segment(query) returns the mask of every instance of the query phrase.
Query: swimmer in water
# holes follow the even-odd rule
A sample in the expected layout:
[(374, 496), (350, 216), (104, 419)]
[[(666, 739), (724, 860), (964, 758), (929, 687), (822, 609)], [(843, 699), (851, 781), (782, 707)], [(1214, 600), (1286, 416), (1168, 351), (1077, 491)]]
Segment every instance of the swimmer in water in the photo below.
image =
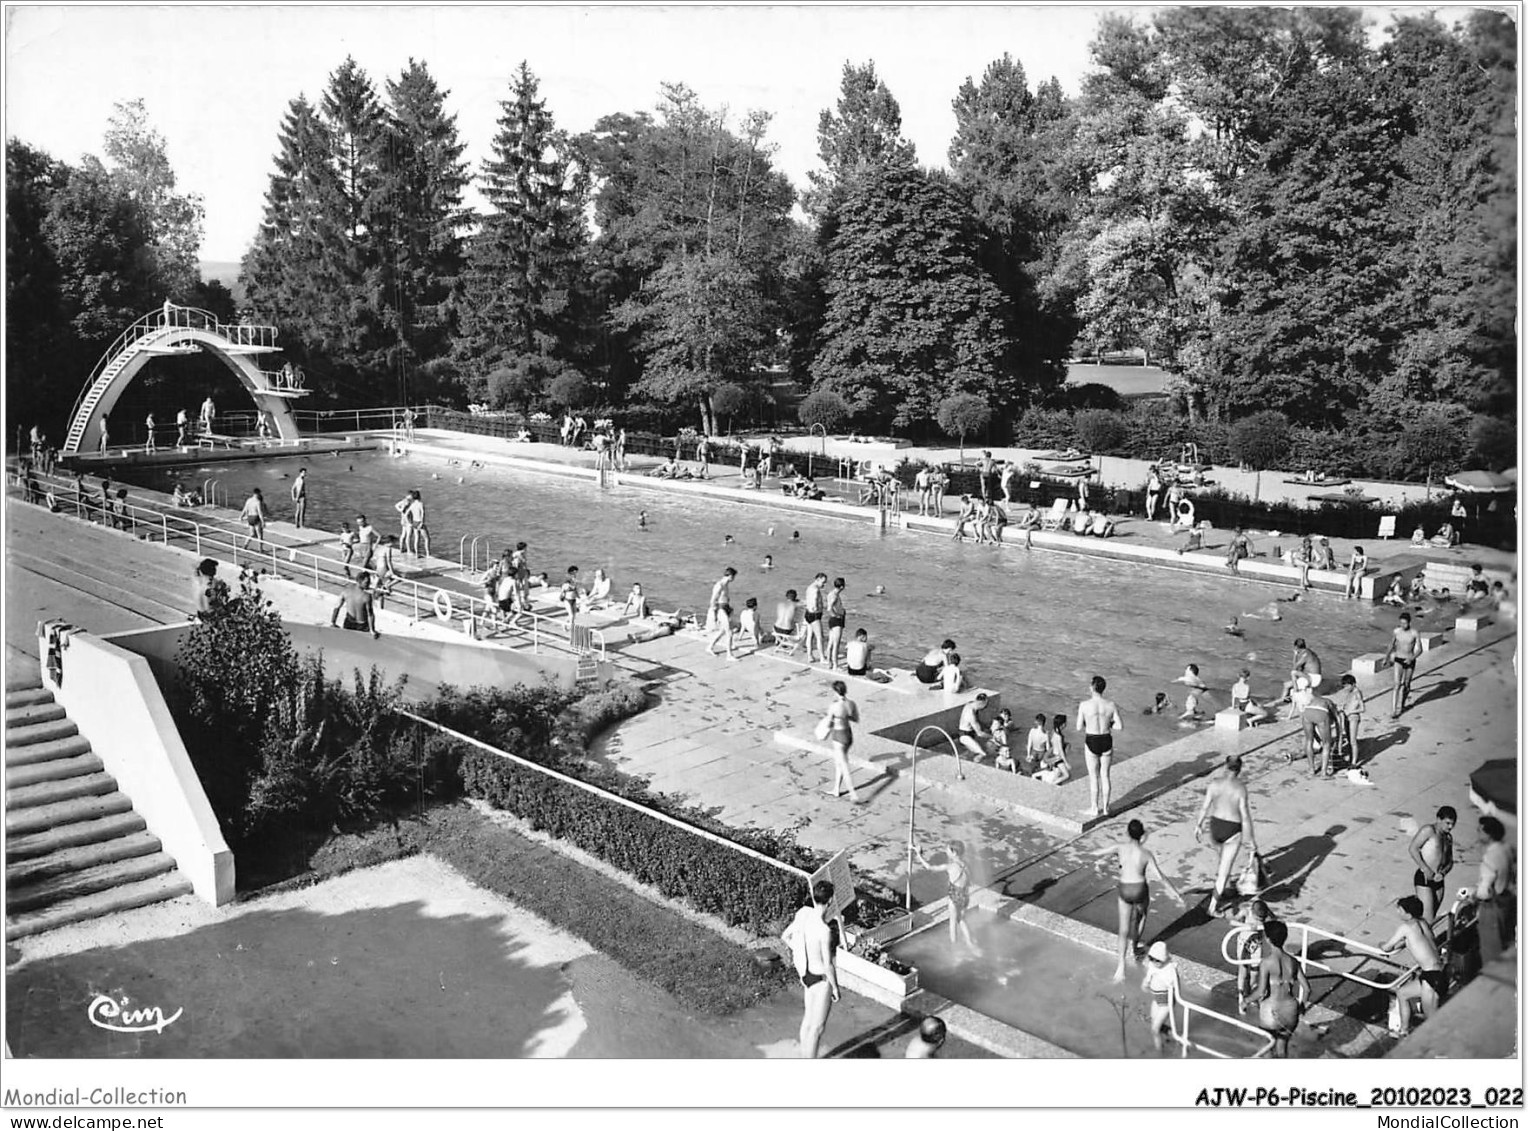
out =
[(1228, 624), (1222, 627), (1225, 632), (1233, 636), (1240, 637), (1244, 635), (1245, 631), (1239, 624), (1239, 617), (1233, 616)]
[(724, 535), (724, 545), (733, 545), (735, 541), (733, 536), (729, 535)]
[(790, 541), (795, 542), (800, 542), (800, 536), (799, 531), (793, 531)]
[(877, 585), (874, 591), (874, 595), (880, 596), (881, 595), (885, 595), (886, 590), (884, 585)]
[(766, 554), (761, 566), (762, 569), (767, 570), (772, 569), (774, 566), (772, 555)]
[(1154, 703), (1143, 710), (1143, 714), (1150, 715), (1158, 715), (1173, 708), (1173, 704), (1164, 691), (1155, 694)]
[(647, 528), (647, 515), (644, 509), (639, 514), (637, 525), (639, 529), (646, 530)]

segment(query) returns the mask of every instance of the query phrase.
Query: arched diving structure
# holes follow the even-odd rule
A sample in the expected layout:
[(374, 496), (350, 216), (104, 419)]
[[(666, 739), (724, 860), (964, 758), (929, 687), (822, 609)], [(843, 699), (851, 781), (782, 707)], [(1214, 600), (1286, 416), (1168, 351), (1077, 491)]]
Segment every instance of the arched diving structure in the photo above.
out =
[(211, 312), (168, 303), (134, 322), (103, 354), (74, 407), (61, 454), (77, 454), (99, 430), (99, 421), (110, 412), (125, 389), (146, 363), (154, 357), (185, 356), (205, 349), (231, 369), (260, 409), (268, 413), (278, 436), (284, 440), (298, 440), (299, 432), (288, 402), (307, 393), (289, 371), (263, 371), (254, 360), (259, 355), (279, 352), (275, 326), (221, 324)]

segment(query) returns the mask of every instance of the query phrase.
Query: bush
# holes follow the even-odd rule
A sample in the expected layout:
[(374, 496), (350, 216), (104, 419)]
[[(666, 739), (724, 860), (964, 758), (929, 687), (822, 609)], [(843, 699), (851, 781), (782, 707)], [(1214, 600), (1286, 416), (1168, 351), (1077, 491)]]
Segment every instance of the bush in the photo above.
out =
[(1515, 465), (1517, 461), (1517, 429), (1513, 423), (1496, 417), (1476, 416), (1471, 424), (1470, 435), (1471, 458), (1475, 465), (1486, 470), (1501, 471)]
[(728, 383), (720, 386), (711, 395), (712, 410), (717, 420), (730, 422), (746, 411), (751, 399), (748, 391), (736, 383)]
[(547, 387), (547, 395), (552, 404), (571, 410), (582, 406), (587, 399), (589, 388), (587, 380), (580, 374), (568, 369), (553, 379)]
[(1230, 455), (1239, 463), (1255, 470), (1264, 470), (1277, 467), (1288, 458), (1290, 446), (1290, 426), (1283, 414), (1272, 409), (1255, 413), (1235, 423), (1230, 432)]
[(646, 696), (630, 685), (612, 685), (582, 698), (551, 688), (474, 689), (464, 693), (448, 687), (419, 713), (495, 747), (576, 778), (635, 804), (639, 809), (575, 787), (473, 746), (458, 750), (464, 792), (527, 820), (533, 827), (569, 841), (674, 898), (684, 898), (698, 908), (756, 931), (775, 931), (800, 905), (804, 888), (800, 877), (642, 811), (646, 808), (811, 873), (820, 862), (796, 844), (791, 833), (731, 828), (703, 811), (649, 791), (641, 781), (588, 760), (586, 742), (603, 727), (646, 706)]
[(1124, 400), (1117, 390), (1109, 386), (1097, 383), (1086, 383), (1078, 385), (1066, 385), (1061, 391), (1065, 404), (1074, 410), (1087, 409), (1096, 409), (1112, 411), (1121, 410), (1125, 405)]
[(1123, 447), (1128, 436), (1128, 429), (1118, 413), (1101, 409), (1086, 409), (1074, 415), (1074, 429), (1077, 439), (1077, 445), (1083, 452), (1114, 454)]
[(801, 403), (798, 410), (798, 418), (809, 427), (820, 425), (831, 434), (852, 418), (852, 409), (846, 400), (835, 392), (819, 389), (809, 394)]

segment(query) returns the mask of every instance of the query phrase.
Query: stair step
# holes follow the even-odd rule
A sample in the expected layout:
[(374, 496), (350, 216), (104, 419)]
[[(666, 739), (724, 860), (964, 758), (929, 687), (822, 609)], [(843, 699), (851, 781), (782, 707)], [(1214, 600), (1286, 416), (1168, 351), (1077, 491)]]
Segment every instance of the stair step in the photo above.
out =
[(78, 733), (78, 729), (73, 722), (66, 718), (47, 722), (15, 727), (7, 727), (4, 740), (7, 748), (68, 737)]
[[(8, 863), (40, 857), (69, 848), (98, 843), (142, 831), (146, 828), (146, 821), (137, 813), (129, 809), (90, 820), (77, 820), (66, 823), (55, 823), (35, 833), (23, 836), (8, 835), (4, 854)], [(116, 794), (124, 800), (126, 795)]]
[(5, 870), (7, 890), (14, 895), (20, 895), (32, 885), (94, 867), (158, 853), (163, 846), (158, 838), (145, 830), (106, 840), (61, 849), (47, 855), (8, 864)]
[(7, 791), (46, 782), (55, 782), (102, 772), (105, 767), (99, 756), (91, 753), (66, 758), (56, 758), (48, 761), (19, 766), (7, 766), (4, 771), (4, 780)]
[(54, 701), (52, 692), (40, 686), (34, 686), (16, 689), (7, 689), (5, 703), (7, 709), (38, 703), (50, 703)]
[(8, 845), (13, 844), (13, 838), (43, 833), (54, 827), (64, 827), (133, 811), (131, 801), (125, 794), (115, 791), (104, 791), (98, 794), (88, 794), (7, 811), (4, 822)]
[(19, 889), (8, 889), (6, 897), (6, 915), (45, 907), (60, 901), (107, 890), (120, 884), (138, 881), (169, 871), (175, 867), (175, 861), (163, 851), (98, 865), (63, 875), (52, 877)]
[(45, 702), (13, 707), (7, 704), (5, 715), (5, 723), (7, 730), (25, 725), (56, 721), (66, 717), (65, 707), (55, 702)]
[[(109, 774), (100, 773), (54, 781), (43, 782), (35, 785), (5, 790), (5, 805), (7, 813), (35, 806), (48, 805), (77, 798), (110, 793), (117, 789), (117, 783)], [(7, 828), (11, 825), (8, 817)]]
[(5, 687), (8, 693), (19, 691), (42, 689), (43, 685), (39, 671), (31, 665), (36, 661), (29, 661), (22, 670), (7, 674)]
[(18, 747), (6, 747), (4, 762), (6, 767), (27, 765), (89, 753), (92, 747), (88, 739), (81, 735), (75, 735), (70, 737)]
[(172, 871), (96, 893), (57, 903), (41, 910), (7, 917), (5, 931), (7, 941), (36, 934), (62, 926), (173, 899), (191, 893), (192, 885), (181, 873)]

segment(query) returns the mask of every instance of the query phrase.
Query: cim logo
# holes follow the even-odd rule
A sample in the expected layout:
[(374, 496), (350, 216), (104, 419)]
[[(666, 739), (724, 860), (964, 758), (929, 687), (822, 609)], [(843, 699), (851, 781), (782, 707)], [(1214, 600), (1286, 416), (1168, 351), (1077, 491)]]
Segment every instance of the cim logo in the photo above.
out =
[(124, 995), (119, 1003), (107, 994), (97, 994), (87, 1007), (87, 1017), (92, 1024), (105, 1030), (122, 1033), (135, 1033), (152, 1031), (162, 1033), (165, 1028), (177, 1020), (184, 1011), (180, 1008), (166, 1018), (158, 1006), (143, 1009), (127, 1009), (130, 1000)]

